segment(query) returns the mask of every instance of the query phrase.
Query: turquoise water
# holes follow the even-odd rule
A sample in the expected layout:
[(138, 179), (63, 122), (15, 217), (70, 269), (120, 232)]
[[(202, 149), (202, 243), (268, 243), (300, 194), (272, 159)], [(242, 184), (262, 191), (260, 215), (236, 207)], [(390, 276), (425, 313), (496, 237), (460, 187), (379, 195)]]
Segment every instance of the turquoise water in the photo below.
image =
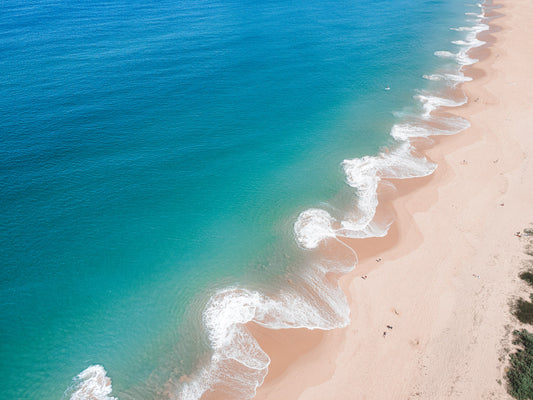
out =
[(397, 120), (393, 113), (413, 104), (414, 92), (431, 84), (422, 78), (447, 62), (432, 55), (435, 50), (448, 49), (461, 34), (448, 28), (464, 24), (464, 11), (478, 11), (458, 0), (435, 1), (390, 0), (358, 2), (278, 1), (166, 1), (149, 3), (137, 1), (3, 1), (0, 14), (0, 156), (1, 337), (1, 397), (7, 399), (60, 399), (76, 375), (92, 364), (103, 364), (113, 382), (114, 397), (152, 399), (167, 379), (191, 372), (209, 348), (202, 325), (201, 312), (213, 291), (231, 285), (267, 287), (305, 258), (294, 241), (293, 225), (300, 211), (325, 203), (339, 208), (351, 206), (353, 192), (345, 183), (341, 160), (377, 153), (381, 147), (391, 145), (390, 129)]

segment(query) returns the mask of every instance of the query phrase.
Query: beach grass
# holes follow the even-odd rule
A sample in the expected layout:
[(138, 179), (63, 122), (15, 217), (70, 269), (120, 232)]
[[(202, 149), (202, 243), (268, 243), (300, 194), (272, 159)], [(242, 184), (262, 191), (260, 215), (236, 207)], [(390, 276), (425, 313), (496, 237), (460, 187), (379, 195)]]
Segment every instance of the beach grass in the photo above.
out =
[(521, 273), (520, 273), (519, 277), (531, 286), (533, 287), (533, 269), (530, 269)]
[(522, 323), (531, 324), (533, 325), (533, 294), (530, 294), (530, 301), (525, 300), (521, 298), (516, 301), (513, 308), (513, 313), (518, 320)]
[(518, 347), (517, 351), (510, 355), (510, 367), (507, 373), (507, 377), (509, 384), (509, 393), (514, 397), (521, 400), (524, 399), (533, 399), (533, 335), (525, 329), (520, 331), (517, 330), (513, 332), (514, 338), (513, 344), (517, 345)]
[[(515, 316), (520, 322), (529, 324), (533, 324), (533, 292), (530, 295), (530, 301), (520, 298), (513, 303), (512, 311)], [(530, 267), (523, 271), (519, 275), (520, 279), (526, 282), (529, 286), (533, 287), (533, 268), (531, 268), (531, 263), (529, 261)], [(529, 255), (533, 255), (533, 247), (532, 240), (528, 240), (528, 242), (526, 245), (526, 253)], [(527, 236), (531, 236), (533, 233), (533, 229), (529, 228), (525, 228), (523, 231)]]

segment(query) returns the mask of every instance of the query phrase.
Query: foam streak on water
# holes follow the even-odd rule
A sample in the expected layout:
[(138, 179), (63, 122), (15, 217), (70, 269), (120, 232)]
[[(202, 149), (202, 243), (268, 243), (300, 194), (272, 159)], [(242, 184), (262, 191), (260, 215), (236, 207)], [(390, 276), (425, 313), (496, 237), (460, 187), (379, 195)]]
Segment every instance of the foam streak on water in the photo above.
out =
[[(467, 54), (471, 49), (484, 45), (486, 43), (477, 38), (478, 34), (489, 29), (488, 25), (482, 22), (485, 18), (483, 10), (480, 14), (470, 13), (466, 13), (466, 15), (472, 15), (477, 18), (471, 21), (476, 25), (471, 26), (452, 28), (450, 29), (462, 32), (467, 32), (465, 39), (453, 41), (452, 43), (461, 47), (461, 48), (456, 54), (448, 51), (436, 51), (434, 54), (439, 57), (455, 59), (458, 64), (462, 66), (467, 65), (471, 65), (478, 61), (478, 60), (470, 58)], [(462, 75), (461, 70), (459, 75)]]
[[(221, 390), (225, 398), (248, 399), (253, 397), (267, 374), (270, 360), (246, 327), (245, 323), (254, 322), (271, 329), (302, 328), (329, 330), (348, 325), (350, 312), (346, 298), (337, 284), (326, 278), (327, 273), (342, 274), (353, 269), (358, 257), (354, 254), (354, 263), (347, 266), (340, 262), (319, 261), (310, 266), (298, 289), (282, 291), (271, 297), (258, 292), (238, 287), (232, 287), (219, 291), (212, 296), (204, 310), (203, 320), (212, 350), (210, 360), (189, 381), (182, 384), (174, 398), (185, 400), (198, 400), (205, 393), (214, 388)], [(422, 92), (414, 97), (419, 101), (421, 112), (417, 115), (392, 127), (391, 135), (397, 142), (396, 146), (377, 155), (345, 160), (342, 163), (348, 185), (353, 188), (357, 199), (357, 209), (337, 220), (326, 210), (314, 208), (303, 211), (294, 224), (295, 239), (300, 247), (307, 250), (315, 249), (327, 242), (339, 241), (341, 237), (359, 238), (385, 236), (391, 222), (378, 223), (375, 218), (378, 201), (378, 188), (383, 179), (406, 179), (426, 176), (433, 173), (437, 166), (423, 157), (416, 155), (410, 140), (416, 137), (454, 134), (469, 127), (468, 121), (457, 117), (435, 118), (434, 112), (443, 107), (457, 107), (466, 103), (466, 98), (460, 101)], [(458, 70), (452, 74), (440, 74), (426, 75), (427, 79), (450, 81), (453, 85), (470, 80), (462, 72), (463, 66), (475, 63), (468, 55), (469, 50), (485, 43), (477, 39), (478, 34), (489, 28), (484, 22), (484, 11), (480, 4), (482, 12), (476, 15), (475, 26), (454, 28), (459, 32), (466, 32), (465, 39), (452, 42), (462, 48), (456, 53), (445, 51), (434, 52), (436, 56), (456, 60)], [(111, 400), (111, 383), (102, 366), (91, 366), (77, 377), (78, 383), (70, 399), (75, 400), (90, 399)], [(438, 129), (433, 125), (438, 122)]]
[(70, 400), (116, 400), (116, 398), (110, 396), (112, 391), (111, 381), (102, 365), (92, 365), (83, 371), (74, 379), (74, 383), (71, 389)]

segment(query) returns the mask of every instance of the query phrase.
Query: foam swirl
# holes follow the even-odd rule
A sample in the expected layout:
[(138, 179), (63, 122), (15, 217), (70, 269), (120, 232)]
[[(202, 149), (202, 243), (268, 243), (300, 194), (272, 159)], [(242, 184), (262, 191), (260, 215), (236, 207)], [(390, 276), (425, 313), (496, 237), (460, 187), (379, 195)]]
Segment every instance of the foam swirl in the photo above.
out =
[[(342, 237), (359, 238), (385, 236), (391, 222), (378, 223), (375, 218), (378, 205), (378, 188), (383, 179), (406, 179), (430, 175), (436, 170), (436, 164), (416, 154), (410, 142), (412, 138), (454, 134), (470, 126), (468, 121), (457, 117), (447, 117), (437, 121), (432, 112), (442, 107), (455, 107), (465, 104), (467, 100), (455, 100), (422, 92), (415, 96), (422, 106), (421, 114), (393, 125), (390, 134), (396, 141), (396, 146), (377, 155), (344, 160), (342, 164), (348, 184), (357, 194), (357, 207), (337, 220), (326, 210), (312, 207), (300, 213), (294, 225), (295, 240), (300, 247), (309, 250), (315, 249), (326, 240), (345, 246), (355, 255), (352, 265), (323, 260), (310, 266), (294, 285), (270, 296), (241, 287), (232, 287), (219, 290), (211, 296), (203, 312), (203, 321), (212, 351), (208, 362), (188, 380), (180, 383), (173, 397), (182, 400), (198, 400), (207, 392), (216, 388), (224, 398), (251, 399), (267, 374), (270, 360), (247, 328), (248, 323), (253, 322), (271, 329), (303, 328), (328, 330), (348, 326), (350, 309), (344, 294), (335, 280), (327, 278), (329, 273), (342, 274), (354, 269), (358, 256), (338, 239)], [(453, 41), (461, 49), (456, 53), (444, 50), (434, 52), (435, 56), (454, 60), (458, 66), (456, 73), (437, 73), (423, 76), (428, 80), (449, 82), (453, 85), (471, 80), (462, 73), (462, 67), (477, 62), (468, 55), (469, 50), (485, 44), (476, 36), (489, 28), (483, 23), (484, 11), (480, 13), (466, 13), (476, 17), (475, 26), (450, 29), (465, 33), (464, 39)], [(71, 391), (70, 400), (113, 400), (111, 382), (102, 366), (94, 364), (79, 374)]]
[(301, 279), (299, 291), (282, 291), (275, 297), (268, 297), (256, 291), (252, 291), (242, 288), (228, 288), (220, 291), (212, 296), (204, 312), (204, 321), (213, 351), (210, 361), (195, 377), (192, 381), (184, 384), (178, 398), (182, 400), (197, 400), (207, 391), (216, 386), (227, 398), (250, 398), (254, 396), (257, 388), (261, 385), (268, 371), (270, 359), (246, 327), (245, 323), (254, 322), (271, 329), (303, 328), (328, 330), (346, 326), (349, 321), (349, 307), (343, 292), (338, 285), (328, 282), (325, 275), (330, 272), (347, 273), (345, 266), (322, 263), (313, 266), (309, 274)]
[[(224, 385), (223, 393), (229, 398), (252, 398), (266, 375), (270, 361), (244, 325), (251, 321), (272, 329), (304, 327), (312, 329), (332, 329), (349, 324), (350, 310), (343, 293), (336, 283), (326, 277), (329, 272), (345, 273), (355, 267), (323, 262), (311, 266), (298, 284), (298, 291), (282, 291), (274, 298), (241, 288), (233, 288), (220, 291), (212, 297), (204, 312), (204, 321), (213, 349), (212, 361), (198, 373), (192, 381), (184, 384), (178, 398), (185, 400), (197, 400), (208, 390), (219, 385)], [(469, 122), (459, 117), (448, 117), (438, 121), (438, 129), (434, 125), (433, 111), (441, 107), (455, 107), (465, 104), (467, 99), (455, 100), (420, 92), (416, 97), (422, 104), (423, 113), (415, 119), (416, 123), (403, 122), (392, 126), (391, 136), (398, 141), (397, 146), (377, 155), (345, 160), (342, 164), (348, 185), (356, 190), (358, 207), (338, 221), (327, 210), (312, 208), (301, 212), (294, 225), (295, 238), (299, 246), (305, 249), (316, 249), (323, 241), (346, 237), (357, 238), (385, 236), (391, 223), (378, 223), (375, 218), (378, 201), (378, 186), (383, 179), (406, 179), (431, 175), (437, 166), (425, 158), (416, 155), (410, 141), (414, 137), (456, 133), (469, 127)], [(450, 81), (454, 84), (471, 80), (462, 73), (462, 67), (477, 62), (467, 55), (469, 50), (484, 43), (477, 39), (477, 34), (489, 28), (480, 22), (484, 16), (482, 12), (475, 26), (456, 28), (466, 34), (465, 39), (454, 43), (462, 47), (458, 53), (439, 51), (433, 53), (438, 57), (454, 59), (459, 66), (457, 73), (428, 75), (426, 79)]]
[(75, 383), (71, 389), (73, 391), (70, 395), (70, 400), (118, 400), (114, 397), (110, 396), (112, 391), (111, 379), (107, 377), (107, 373), (103, 366), (99, 365), (91, 365), (74, 378)]
[(334, 220), (327, 211), (319, 209), (308, 209), (300, 214), (294, 226), (294, 230), (296, 235), (297, 241), (302, 247), (309, 249), (316, 248), (320, 242), (327, 238), (336, 237), (335, 231), (332, 227)]

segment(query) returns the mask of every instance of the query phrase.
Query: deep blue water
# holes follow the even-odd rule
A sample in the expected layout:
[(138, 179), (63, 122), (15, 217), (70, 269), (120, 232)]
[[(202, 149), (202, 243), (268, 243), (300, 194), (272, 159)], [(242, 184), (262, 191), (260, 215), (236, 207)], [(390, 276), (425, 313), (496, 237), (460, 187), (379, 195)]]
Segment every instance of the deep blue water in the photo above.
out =
[(60, 399), (74, 376), (92, 364), (103, 364), (113, 380), (113, 394), (120, 398), (149, 398), (160, 381), (165, 381), (171, 369), (189, 373), (203, 347), (196, 342), (201, 328), (200, 313), (210, 292), (225, 285), (273, 282), (299, 256), (292, 235), (292, 224), (300, 211), (325, 201), (347, 206), (341, 160), (374, 153), (392, 142), (388, 132), (396, 120), (392, 113), (411, 104), (414, 90), (429, 85), (421, 76), (436, 69), (443, 61), (433, 56), (433, 51), (450, 47), (449, 41), (459, 35), (448, 28), (460, 24), (469, 8), (460, 0), (278, 1), (62, 1), (4, 1), (0, 5), (0, 244), (1, 252), (0, 319), (1, 399)]

